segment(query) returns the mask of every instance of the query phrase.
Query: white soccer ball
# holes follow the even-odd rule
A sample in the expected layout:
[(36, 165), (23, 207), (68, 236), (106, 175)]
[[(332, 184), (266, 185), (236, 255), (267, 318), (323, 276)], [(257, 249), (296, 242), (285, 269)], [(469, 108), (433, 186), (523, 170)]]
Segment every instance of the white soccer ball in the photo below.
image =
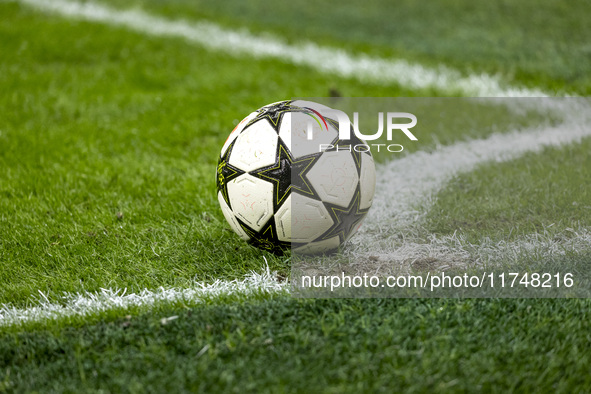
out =
[(339, 139), (338, 122), (322, 113), (330, 113), (331, 109), (316, 103), (304, 101), (281, 101), (263, 107), (244, 118), (231, 133), (222, 148), (217, 168), (217, 195), (222, 211), (231, 228), (241, 237), (254, 246), (279, 254), (290, 248), (295, 252), (306, 254), (317, 254), (335, 251), (358, 230), (373, 201), (376, 178), (374, 161), (369, 150), (353, 148), (366, 144), (351, 133), (352, 137), (346, 140)]

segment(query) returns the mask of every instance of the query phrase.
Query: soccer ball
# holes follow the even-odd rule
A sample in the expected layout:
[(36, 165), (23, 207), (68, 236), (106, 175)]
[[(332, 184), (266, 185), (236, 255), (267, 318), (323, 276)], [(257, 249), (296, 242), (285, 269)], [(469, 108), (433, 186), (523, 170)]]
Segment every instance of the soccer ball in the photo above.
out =
[(240, 122), (229, 136), (222, 148), (217, 168), (217, 197), (223, 213), (231, 228), (242, 238), (256, 247), (279, 254), (291, 247), (293, 252), (305, 254), (317, 254), (335, 251), (359, 229), (373, 201), (376, 178), (374, 162), (369, 149), (358, 149), (366, 143), (357, 138), (351, 130), (350, 140), (339, 140), (339, 124), (333, 119), (321, 113), (329, 113), (330, 108), (316, 103), (298, 100), (273, 103), (254, 111)]

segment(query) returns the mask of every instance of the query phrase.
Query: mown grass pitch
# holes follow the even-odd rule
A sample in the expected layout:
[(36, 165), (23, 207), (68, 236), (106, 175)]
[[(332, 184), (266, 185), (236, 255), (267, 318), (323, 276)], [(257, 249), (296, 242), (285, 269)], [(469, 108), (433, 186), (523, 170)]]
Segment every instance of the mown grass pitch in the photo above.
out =
[(431, 232), (448, 234), (458, 230), (467, 235), (474, 242), (486, 235), (495, 240), (513, 240), (527, 234), (591, 226), (591, 191), (588, 186), (588, 181), (591, 177), (591, 157), (588, 153), (591, 148), (591, 140), (587, 139), (583, 143), (556, 149), (545, 149), (541, 154), (530, 154), (508, 163), (483, 165), (475, 171), (458, 177), (444, 190), (439, 193), (436, 204), (428, 214), (429, 225)]
[[(256, 0), (246, 3), (239, 0), (230, 0), (223, 3), (207, 0), (196, 3), (185, 1), (135, 0), (130, 3), (169, 17), (208, 19), (229, 27), (245, 26), (254, 31), (266, 32), (271, 30), (294, 42), (311, 37), (316, 42), (363, 52), (406, 59), (437, 67), (442, 64), (450, 65), (466, 74), (484, 72), (503, 75), (505, 79), (534, 88), (542, 88), (548, 91), (586, 95), (590, 94), (591, 80), (588, 71), (591, 66), (588, 41), (591, 28), (586, 21), (587, 1), (577, 0), (565, 3), (558, 0), (526, 1), (495, 1), (477, 5), (465, 1), (443, 0), (422, 8), (412, 0), (392, 2), (381, 0), (368, 0), (363, 8), (354, 0), (330, 0), (312, 4), (305, 0), (283, 2), (263, 11), (269, 5), (263, 0)], [(119, 4), (114, 0), (107, 0), (112, 4)]]
[[(0, 3), (0, 218), (0, 303), (25, 308), (40, 291), (55, 302), (62, 292), (95, 291), (102, 287), (126, 287), (131, 291), (162, 286), (186, 287), (195, 280), (232, 279), (262, 268), (265, 256), (271, 269), (287, 276), (290, 261), (251, 248), (230, 233), (215, 200), (214, 170), (219, 148), (236, 121), (263, 104), (295, 96), (412, 96), (447, 92), (420, 92), (332, 77), (272, 60), (256, 60), (210, 52), (178, 39), (150, 37), (118, 28), (45, 15), (14, 1)], [(0, 326), (0, 391), (85, 391), (271, 390), (272, 386), (288, 391), (456, 390), (589, 391), (589, 300), (295, 300), (282, 293), (159, 305), (152, 310), (138, 309), (18, 326)], [(394, 22), (378, 9), (349, 4), (338, 11), (341, 18), (324, 19), (330, 12), (311, 14), (310, 32), (319, 42), (383, 56), (396, 55), (434, 65), (442, 61), (467, 73), (474, 70), (501, 73), (508, 81), (532, 87), (589, 94), (588, 49), (580, 38), (584, 34), (583, 5), (528, 2), (513, 5), (497, 2), (493, 9), (511, 8), (513, 23), (505, 25), (503, 14), (454, 2), (454, 7), (471, 12), (476, 21), (460, 34), (402, 35), (402, 31), (423, 31), (437, 17), (438, 32), (451, 32), (457, 24), (450, 14), (407, 2), (394, 10), (408, 16), (388, 29), (374, 29)], [(530, 155), (503, 165), (487, 165), (456, 180), (440, 193), (429, 222), (435, 232), (448, 233), (460, 226), (475, 241), (484, 236), (503, 237), (535, 232), (554, 222), (557, 226), (589, 225), (589, 140), (581, 144)], [(302, 36), (294, 17), (309, 8), (279, 5), (272, 21), (241, 4), (221, 12), (215, 3), (203, 2), (197, 8), (184, 1), (135, 3), (159, 15), (189, 18), (205, 17), (225, 25), (277, 32), (294, 42)], [(460, 134), (445, 137), (450, 144), (467, 136)], [(529, 20), (533, 9), (540, 19)], [(467, 210), (457, 201), (470, 202)]]
[[(163, 285), (186, 286), (191, 280), (236, 277), (261, 267), (263, 255), (231, 235), (219, 209), (215, 193), (215, 167), (222, 144), (236, 123), (262, 104), (305, 93), (323, 96), (335, 85), (356, 96), (393, 94), (391, 87), (362, 87), (351, 81), (336, 81), (307, 70), (266, 61), (255, 61), (212, 54), (178, 40), (148, 38), (138, 34), (89, 23), (70, 22), (36, 13), (13, 3), (3, 4), (4, 60), (0, 77), (4, 93), (0, 99), (6, 115), (2, 120), (2, 163), (1, 234), (4, 265), (1, 275), (0, 302), (22, 305), (40, 290), (50, 297), (63, 291), (93, 290), (102, 287), (125, 287), (133, 291)], [(272, 269), (286, 271), (285, 261), (265, 254)], [(395, 89), (398, 94), (409, 95), (414, 92)]]
[[(181, 391), (250, 392), (340, 392), (445, 391), (468, 392), (546, 391), (573, 392), (582, 391), (590, 385), (588, 344), (591, 316), (588, 302), (555, 300), (522, 300), (502, 301), (480, 300), (411, 300), (391, 299), (335, 301), (331, 300), (300, 300), (279, 297), (242, 303), (229, 301), (194, 308), (121, 317), (87, 326), (13, 333), (0, 340), (0, 362), (4, 369), (4, 387), (18, 391), (86, 391), (177, 392)], [(162, 318), (178, 317), (162, 325)]]

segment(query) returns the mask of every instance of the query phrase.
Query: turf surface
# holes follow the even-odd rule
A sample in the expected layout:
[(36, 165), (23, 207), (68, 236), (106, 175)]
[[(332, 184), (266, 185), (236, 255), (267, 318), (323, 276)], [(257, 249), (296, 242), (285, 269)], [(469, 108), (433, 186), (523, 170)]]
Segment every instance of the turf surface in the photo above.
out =
[[(4, 265), (0, 277), (0, 303), (23, 304), (40, 290), (50, 297), (63, 291), (97, 290), (101, 287), (126, 287), (131, 291), (163, 285), (181, 287), (196, 279), (240, 277), (252, 269), (260, 270), (265, 255), (272, 269), (286, 271), (285, 259), (260, 253), (230, 234), (215, 197), (215, 169), (217, 155), (234, 124), (262, 104), (303, 94), (326, 95), (335, 81), (310, 71), (274, 62), (240, 59), (208, 53), (178, 40), (149, 38), (126, 31), (88, 23), (69, 22), (38, 14), (13, 3), (2, 3), (1, 41), (0, 102), (6, 115), (0, 121), (2, 148), (0, 152), (0, 255)], [(360, 86), (351, 81), (337, 81), (356, 95), (413, 94), (407, 91)]]
[[(0, 212), (0, 252), (5, 265), (0, 273), (0, 302), (22, 307), (41, 290), (48, 299), (59, 300), (62, 292), (96, 291), (103, 287), (127, 288), (131, 292), (162, 286), (187, 286), (191, 281), (241, 277), (251, 270), (261, 270), (264, 255), (272, 268), (288, 276), (287, 260), (252, 249), (230, 232), (216, 201), (214, 177), (217, 154), (232, 127), (244, 116), (265, 103), (298, 96), (324, 96), (336, 88), (353, 96), (406, 96), (428, 94), (386, 86), (364, 85), (274, 61), (257, 61), (208, 52), (177, 39), (153, 38), (125, 30), (90, 23), (67, 21), (38, 13), (13, 3), (1, 4), (5, 18), (0, 25), (0, 30), (7, 39), (0, 42), (5, 56), (0, 64), (0, 102), (8, 116), (0, 120), (1, 137), (4, 148), (0, 153)], [(492, 106), (480, 101), (458, 103), (417, 98), (412, 109), (422, 119), (419, 144), (405, 144), (406, 153), (464, 139), (484, 137), (493, 130), (504, 131), (529, 121), (509, 116), (506, 106)], [(455, 113), (481, 114), (465, 125), (465, 115), (440, 127), (437, 114), (442, 113), (453, 120)]]
[[(332, 95), (336, 91), (345, 96), (406, 96), (432, 94), (387, 86), (364, 85), (274, 61), (256, 61), (208, 52), (177, 39), (150, 38), (122, 29), (46, 16), (13, 2), (0, 3), (0, 165), (0, 302), (25, 307), (40, 290), (55, 299), (63, 292), (123, 286), (131, 291), (158, 286), (187, 286), (193, 279), (235, 278), (262, 266), (265, 256), (271, 268), (287, 274), (289, 262), (248, 247), (230, 234), (215, 200), (213, 178), (216, 154), (232, 126), (253, 109), (282, 98)], [(589, 301), (581, 300), (294, 300), (285, 295), (261, 295), (251, 298), (230, 297), (189, 304), (160, 305), (151, 310), (109, 311), (89, 317), (1, 328), (0, 333), (0, 391), (176, 391), (194, 389), (224, 390), (343, 391), (538, 391), (589, 392)], [(321, 9), (301, 7), (298, 2), (283, 3), (273, 12), (262, 13), (244, 5), (220, 9), (216, 2), (199, 2), (198, 7), (178, 2), (142, 2), (144, 8), (164, 15), (187, 18), (208, 18), (231, 27), (246, 26), (256, 31), (275, 31), (294, 41), (302, 37), (380, 55), (396, 55), (430, 65), (447, 64), (467, 72), (473, 69), (502, 74), (506, 81), (542, 88), (586, 94), (590, 90), (588, 44), (582, 3), (495, 2), (477, 7), (467, 2), (442, 2), (429, 8), (407, 1), (384, 13), (379, 2), (368, 8), (347, 4), (332, 18), (333, 4), (315, 4)], [(586, 180), (588, 176), (588, 140), (583, 145), (552, 150), (504, 165), (485, 166), (456, 180), (440, 194), (431, 226), (443, 234), (459, 226), (475, 239), (484, 235), (504, 237), (510, 229), (522, 234), (551, 222), (559, 225), (588, 224)], [(451, 134), (440, 134), (445, 143), (481, 135)], [(465, 25), (455, 22), (460, 11), (469, 11)], [(470, 200), (470, 209), (459, 209), (458, 199)], [(393, 12), (408, 16), (389, 24)], [(483, 183), (480, 177), (493, 175), (495, 182)], [(548, 178), (560, 187), (548, 189)], [(179, 316), (163, 325), (162, 318)]]
[(175, 320), (163, 320), (172, 316), (160, 312), (128, 317), (77, 328), (4, 334), (0, 338), (0, 386), (11, 391), (84, 391), (177, 392), (181, 391), (250, 392), (386, 392), (396, 391), (425, 392), (522, 391), (584, 392), (591, 388), (591, 379), (588, 373), (589, 357), (590, 303), (586, 300), (537, 300), (506, 300), (501, 302), (486, 300), (300, 300), (277, 298), (272, 300), (214, 305), (174, 311)]
[(581, 143), (559, 148), (548, 148), (538, 154), (531, 153), (511, 162), (499, 164), (495, 163), (482, 165), (477, 170), (459, 176), (438, 194), (436, 203), (429, 213), (427, 227), (432, 233), (449, 234), (459, 230), (474, 243), (485, 236), (495, 240), (514, 240), (525, 235), (547, 231), (554, 232), (591, 226), (591, 193), (588, 186), (588, 181), (591, 177), (591, 139), (588, 138)]
[[(591, 60), (588, 39), (591, 33), (587, 18), (589, 3), (585, 0), (564, 2), (559, 0), (525, 1), (494, 0), (479, 5), (467, 0), (447, 0), (431, 2), (427, 5), (411, 0), (398, 1), (376, 0), (365, 1), (362, 6), (354, 0), (332, 0), (312, 3), (306, 0), (272, 3), (262, 0), (248, 1), (232, 0), (221, 3), (214, 0), (133, 0), (135, 6), (178, 18), (212, 19), (231, 28), (243, 27), (262, 32), (275, 31), (293, 41), (304, 39), (340, 47), (345, 43), (347, 48), (354, 51), (401, 58), (436, 67), (442, 63), (467, 73), (485, 72), (501, 75), (507, 82), (562, 93), (589, 94), (591, 90)], [(353, 96), (346, 89), (343, 96)]]

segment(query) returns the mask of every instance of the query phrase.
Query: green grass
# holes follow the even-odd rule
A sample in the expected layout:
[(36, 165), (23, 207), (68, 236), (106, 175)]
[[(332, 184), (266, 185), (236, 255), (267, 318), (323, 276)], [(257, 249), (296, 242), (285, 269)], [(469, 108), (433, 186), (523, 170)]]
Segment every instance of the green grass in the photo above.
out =
[[(345, 96), (422, 96), (438, 92), (405, 90), (396, 86), (365, 85), (274, 61), (257, 61), (208, 52), (181, 40), (149, 37), (122, 29), (47, 16), (10, 2), (0, 3), (0, 259), (0, 302), (25, 308), (41, 289), (53, 301), (64, 291), (94, 291), (102, 287), (127, 287), (129, 292), (155, 287), (186, 286), (196, 279), (235, 278), (262, 267), (266, 257), (271, 269), (287, 275), (290, 261), (251, 248), (230, 233), (215, 199), (214, 175), (217, 153), (230, 130), (242, 117), (263, 104), (287, 98), (329, 96), (335, 89)], [(0, 392), (63, 391), (285, 391), (339, 392), (348, 391), (540, 391), (589, 392), (589, 300), (298, 300), (282, 294), (249, 297), (232, 296), (125, 310), (115, 309), (91, 315), (0, 328)], [(141, 2), (149, 10), (173, 17), (208, 18), (225, 25), (279, 33), (292, 42), (304, 36), (319, 42), (380, 55), (396, 55), (433, 66), (443, 62), (466, 72), (473, 69), (502, 74), (505, 80), (530, 86), (589, 94), (588, 27), (579, 3), (492, 3), (475, 6), (467, 2), (446, 1), (428, 6), (400, 1), (384, 12), (377, 2), (366, 8), (343, 2), (337, 10), (331, 2), (302, 7), (300, 2), (280, 3), (266, 13), (255, 11), (258, 2), (225, 4), (173, 2)], [(549, 223), (562, 228), (577, 224), (588, 225), (589, 139), (581, 145), (547, 151), (509, 163), (483, 166), (474, 173), (461, 176), (440, 194), (429, 223), (434, 231), (448, 233), (459, 227), (475, 240), (484, 235), (500, 238), (537, 231)], [(420, 149), (489, 134), (490, 128), (433, 128), (421, 129)], [(505, 109), (495, 108), (490, 117), (503, 117)], [(180, 317), (163, 326), (160, 319), (175, 315)], [(460, 11), (468, 11), (461, 25), (455, 20)], [(479, 111), (469, 104), (465, 111)]]
[[(23, 306), (41, 290), (49, 299), (58, 299), (62, 292), (95, 291), (103, 287), (127, 288), (131, 292), (162, 286), (187, 286), (194, 280), (241, 277), (251, 270), (260, 270), (265, 256), (271, 268), (288, 276), (288, 260), (254, 250), (232, 234), (221, 213), (215, 196), (214, 174), (218, 151), (235, 123), (262, 104), (296, 96), (324, 96), (335, 87), (352, 96), (376, 96), (421, 94), (393, 87), (360, 84), (273, 61), (257, 61), (208, 52), (177, 39), (159, 39), (101, 25), (63, 20), (35, 13), (12, 3), (1, 5), (5, 17), (0, 24), (2, 60), (0, 68), (0, 102), (6, 116), (0, 119), (0, 178), (0, 258), (4, 264), (0, 277), (0, 302)], [(530, 121), (510, 116), (505, 106), (491, 108), (481, 101), (441, 102), (418, 98), (412, 101), (412, 108), (422, 120), (417, 130), (421, 142), (404, 145), (408, 152), (465, 139), (483, 137), (493, 130)], [(482, 114), (467, 124), (456, 113)], [(446, 113), (446, 128), (438, 123), (440, 113)]]
[[(332, 0), (312, 3), (306, 0), (272, 3), (260, 0), (246, 2), (238, 0), (219, 2), (212, 0), (135, 0), (131, 4), (177, 18), (195, 18), (212, 19), (231, 28), (245, 27), (258, 32), (277, 32), (295, 42), (304, 39), (366, 53), (403, 58), (436, 67), (442, 63), (466, 73), (483, 72), (501, 75), (506, 82), (558, 92), (578, 93), (582, 95), (591, 94), (591, 49), (588, 38), (591, 34), (591, 26), (587, 21), (589, 2), (582, 0), (565, 2), (560, 0), (526, 1), (497, 0), (477, 4), (468, 0), (444, 0), (425, 4), (411, 0), (398, 1), (372, 0), (364, 2), (362, 7), (354, 0)], [(352, 95), (345, 90), (344, 96)]]
[[(282, 297), (268, 300), (211, 305), (187, 309), (157, 312), (104, 321), (91, 325), (54, 330), (6, 333), (0, 336), (0, 387), (14, 392), (33, 391), (86, 391), (173, 392), (188, 391), (245, 392), (384, 392), (400, 391), (419, 392), (496, 392), (519, 391), (585, 392), (591, 390), (591, 379), (588, 373), (589, 359), (590, 304), (588, 300), (499, 300), (298, 300)], [(172, 315), (179, 317), (163, 325), (161, 319)]]
[(138, 34), (89, 23), (65, 22), (10, 3), (0, 5), (4, 16), (0, 25), (2, 60), (0, 64), (0, 102), (4, 115), (0, 121), (0, 178), (0, 260), (4, 263), (0, 278), (0, 303), (24, 304), (39, 289), (51, 297), (64, 291), (96, 290), (101, 287), (127, 287), (130, 291), (159, 286), (183, 286), (195, 279), (240, 277), (252, 269), (260, 270), (265, 255), (272, 269), (286, 271), (285, 260), (255, 250), (232, 235), (219, 209), (215, 193), (215, 169), (217, 153), (234, 125), (244, 116), (265, 103), (304, 94), (325, 95), (336, 82), (354, 95), (398, 93), (404, 95), (413, 93), (384, 87), (365, 87), (276, 62), (240, 59), (209, 53), (176, 39), (151, 39)]
[(511, 162), (503, 163), (484, 164), (474, 171), (457, 177), (437, 195), (436, 205), (429, 211), (427, 227), (431, 233), (448, 234), (459, 231), (471, 241), (476, 243), (486, 235), (494, 240), (513, 240), (525, 235), (544, 232), (559, 232), (569, 228), (576, 229), (591, 226), (591, 192), (589, 188), (589, 179), (591, 179), (591, 139), (587, 138), (583, 142), (560, 148), (548, 148), (538, 154), (531, 153)]

